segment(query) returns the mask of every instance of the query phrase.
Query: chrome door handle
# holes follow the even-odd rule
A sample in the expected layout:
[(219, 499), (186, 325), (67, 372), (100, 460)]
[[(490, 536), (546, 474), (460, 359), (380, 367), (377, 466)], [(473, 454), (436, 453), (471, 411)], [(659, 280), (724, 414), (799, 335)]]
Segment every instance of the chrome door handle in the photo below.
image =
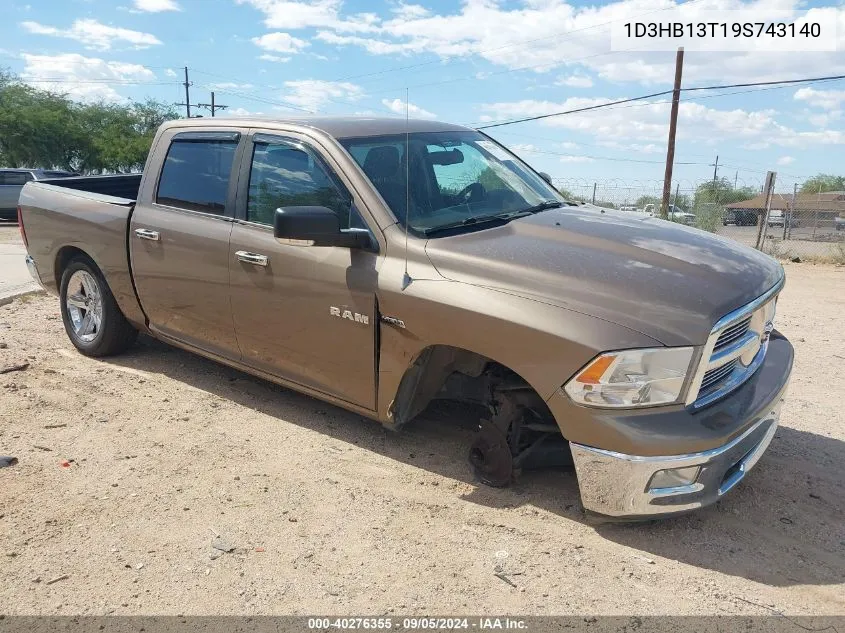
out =
[(237, 259), (242, 262), (266, 267), (269, 263), (269, 257), (256, 253), (244, 251), (237, 251), (235, 254)]
[(134, 232), (137, 238), (153, 241), (160, 241), (160, 234), (159, 232), (147, 229), (140, 228), (135, 230)]

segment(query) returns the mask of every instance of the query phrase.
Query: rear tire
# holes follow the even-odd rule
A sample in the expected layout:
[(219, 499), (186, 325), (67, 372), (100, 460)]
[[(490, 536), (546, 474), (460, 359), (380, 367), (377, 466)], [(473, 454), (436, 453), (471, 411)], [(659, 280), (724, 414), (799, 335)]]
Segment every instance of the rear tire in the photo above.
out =
[(138, 332), (126, 319), (120, 310), (102, 274), (90, 259), (80, 257), (72, 259), (63, 272), (60, 287), (60, 304), (63, 323), (68, 336), (73, 344), (82, 354), (92, 357), (100, 357), (118, 354), (124, 352), (135, 342)]

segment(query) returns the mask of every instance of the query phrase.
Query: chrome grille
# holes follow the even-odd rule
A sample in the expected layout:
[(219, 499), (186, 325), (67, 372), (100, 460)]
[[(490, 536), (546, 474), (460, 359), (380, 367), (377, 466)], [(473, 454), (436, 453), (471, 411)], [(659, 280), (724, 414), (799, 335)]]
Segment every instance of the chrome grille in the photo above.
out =
[(775, 286), (759, 298), (725, 316), (716, 323), (703, 349), (700, 363), (689, 388), (686, 404), (701, 407), (711, 403), (733, 391), (753, 375), (762, 363), (768, 344), (768, 335), (774, 315), (777, 296), (783, 285), (783, 277)]
[(751, 320), (751, 314), (748, 317), (724, 330), (719, 336), (714, 347), (714, 351), (720, 350), (728, 346), (732, 343), (742, 338), (746, 333), (748, 331)]
[(700, 388), (700, 394), (705, 392), (725, 378), (733, 371), (737, 363), (737, 359), (735, 359), (722, 366), (705, 372)]

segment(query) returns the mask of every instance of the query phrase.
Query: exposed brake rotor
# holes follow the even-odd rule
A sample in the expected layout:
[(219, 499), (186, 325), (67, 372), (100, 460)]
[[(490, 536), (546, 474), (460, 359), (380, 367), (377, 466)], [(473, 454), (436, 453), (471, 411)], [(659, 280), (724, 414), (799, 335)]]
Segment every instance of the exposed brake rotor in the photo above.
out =
[(477, 477), (485, 484), (495, 487), (507, 487), (513, 479), (513, 459), (507, 437), (502, 431), (489, 421), (481, 419), (478, 432), (470, 449), (469, 458)]

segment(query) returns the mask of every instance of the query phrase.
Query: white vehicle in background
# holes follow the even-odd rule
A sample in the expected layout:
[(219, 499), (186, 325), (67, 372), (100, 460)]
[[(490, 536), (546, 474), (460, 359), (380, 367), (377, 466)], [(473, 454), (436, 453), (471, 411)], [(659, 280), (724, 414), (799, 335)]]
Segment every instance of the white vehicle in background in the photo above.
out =
[[(668, 213), (668, 220), (678, 222), (690, 226), (695, 224), (696, 216), (694, 214), (687, 212), (673, 204), (669, 204)], [(659, 216), (659, 209), (653, 204), (647, 204), (644, 208), (644, 212), (653, 217)]]

